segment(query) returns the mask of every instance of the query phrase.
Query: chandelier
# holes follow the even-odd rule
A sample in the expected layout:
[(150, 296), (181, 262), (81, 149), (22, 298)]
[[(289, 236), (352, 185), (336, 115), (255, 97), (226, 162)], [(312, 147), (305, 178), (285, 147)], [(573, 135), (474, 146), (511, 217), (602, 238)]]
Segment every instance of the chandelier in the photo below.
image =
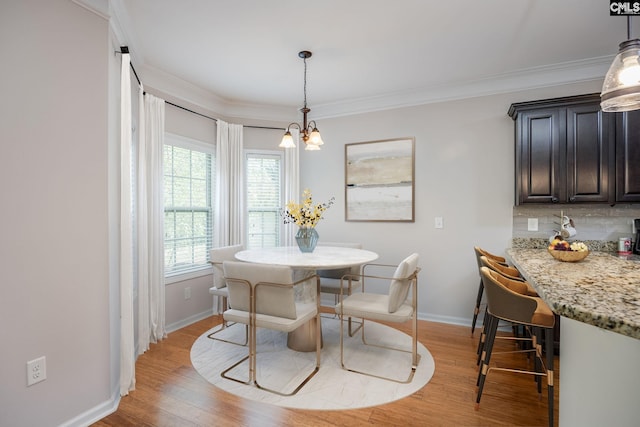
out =
[(304, 61), (304, 105), (300, 110), (303, 114), (303, 122), (302, 126), (295, 122), (288, 125), (279, 147), (286, 148), (294, 148), (295, 144), (292, 136), (290, 130), (293, 126), (299, 129), (303, 141), (306, 145), (305, 150), (320, 150), (320, 146), (324, 144), (321, 137), (320, 133), (317, 128), (314, 120), (307, 122), (307, 115), (311, 110), (307, 106), (307, 97), (306, 93), (307, 81), (307, 65), (306, 60), (312, 56), (312, 52), (308, 51), (302, 51), (297, 54)]
[(604, 81), (601, 96), (601, 109), (605, 112), (618, 112), (636, 110), (640, 109), (640, 39), (631, 39), (631, 33), (630, 26), (631, 17), (627, 16), (627, 40), (619, 44), (619, 52), (615, 58), (606, 75)]

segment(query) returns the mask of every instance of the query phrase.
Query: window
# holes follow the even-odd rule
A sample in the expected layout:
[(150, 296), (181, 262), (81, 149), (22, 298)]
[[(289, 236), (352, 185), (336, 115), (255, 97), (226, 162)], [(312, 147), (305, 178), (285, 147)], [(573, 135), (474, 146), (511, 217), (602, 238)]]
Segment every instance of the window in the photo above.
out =
[(272, 247), (279, 246), (281, 239), (281, 222), (280, 210), (282, 206), (282, 157), (281, 153), (252, 151), (246, 151), (246, 158), (247, 208), (248, 212), (247, 229), (247, 248)]
[(164, 231), (165, 277), (211, 268), (208, 263), (209, 251), (212, 247), (214, 170), (215, 161), (214, 146), (171, 134), (166, 134), (164, 149)]

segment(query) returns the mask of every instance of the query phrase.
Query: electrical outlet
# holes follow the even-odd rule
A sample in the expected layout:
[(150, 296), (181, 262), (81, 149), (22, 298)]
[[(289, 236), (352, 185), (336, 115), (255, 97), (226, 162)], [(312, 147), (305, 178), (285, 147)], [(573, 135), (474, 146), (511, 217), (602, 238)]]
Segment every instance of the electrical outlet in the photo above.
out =
[(191, 297), (191, 287), (185, 287), (184, 290), (184, 298), (185, 300), (189, 300)]
[(538, 218), (528, 218), (528, 231), (538, 231)]
[(435, 217), (434, 226), (437, 229), (442, 229), (443, 227), (443, 218), (441, 217)]
[(30, 386), (46, 379), (46, 360), (45, 355), (36, 359), (27, 362), (27, 386)]

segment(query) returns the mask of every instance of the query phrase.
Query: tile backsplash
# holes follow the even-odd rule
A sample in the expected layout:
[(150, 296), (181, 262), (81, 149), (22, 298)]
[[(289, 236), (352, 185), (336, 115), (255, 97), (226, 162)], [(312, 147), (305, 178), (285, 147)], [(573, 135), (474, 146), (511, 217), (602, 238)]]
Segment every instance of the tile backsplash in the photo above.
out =
[[(573, 220), (577, 232), (576, 236), (567, 240), (613, 242), (617, 242), (620, 237), (630, 237), (635, 240), (634, 218), (640, 218), (640, 205), (596, 205), (592, 204), (586, 205), (539, 205), (513, 206), (513, 239), (548, 239), (559, 227), (561, 212)], [(538, 231), (528, 231), (528, 218), (538, 218)]]

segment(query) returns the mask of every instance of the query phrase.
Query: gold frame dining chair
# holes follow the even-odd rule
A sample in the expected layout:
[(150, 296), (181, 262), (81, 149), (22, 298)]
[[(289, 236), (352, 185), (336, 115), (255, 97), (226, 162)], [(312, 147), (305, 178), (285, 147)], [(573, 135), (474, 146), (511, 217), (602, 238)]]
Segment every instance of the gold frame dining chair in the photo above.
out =
[[(213, 267), (213, 286), (209, 289), (209, 293), (214, 296), (218, 296), (221, 300), (222, 304), (222, 312), (226, 311), (228, 307), (228, 298), (229, 294), (224, 276), (223, 267), (223, 262), (228, 261), (235, 260), (235, 254), (244, 249), (244, 245), (231, 245), (211, 249), (209, 252), (210, 258), (210, 262)], [(211, 339), (230, 343), (243, 346), (247, 345), (248, 341), (248, 326), (245, 324), (245, 335), (244, 342), (236, 342), (219, 338), (214, 336), (229, 327), (235, 324), (234, 322), (229, 323), (224, 319), (219, 327), (206, 336)]]
[[(539, 395), (541, 392), (541, 378), (546, 376), (548, 393), (548, 421), (550, 427), (554, 425), (554, 334), (555, 318), (554, 314), (541, 298), (521, 294), (523, 283), (506, 278), (499, 273), (483, 266), (480, 270), (487, 297), (487, 309), (486, 314), (488, 326), (485, 348), (477, 383), (478, 387), (476, 402), (476, 410), (478, 409), (488, 373), (493, 370), (527, 374), (535, 376)], [(503, 353), (523, 352), (527, 351), (535, 354), (535, 370), (518, 369), (501, 366), (490, 366), (498, 324), (500, 320), (525, 326), (531, 330), (533, 348), (526, 350), (508, 351)], [(546, 360), (543, 356), (542, 343), (542, 333), (544, 333)]]
[[(359, 264), (336, 269), (318, 269), (316, 272), (320, 279), (320, 292), (334, 295), (334, 305), (338, 303), (340, 295), (341, 287), (345, 282), (347, 283), (347, 287), (346, 291), (347, 295), (351, 295), (354, 289), (359, 288), (361, 284), (360, 275), (362, 266)], [(361, 243), (339, 242), (329, 242), (319, 241), (317, 246), (325, 246), (344, 247), (358, 249), (362, 249), (363, 245)], [(348, 318), (349, 334), (351, 336), (360, 329), (361, 323), (354, 331), (352, 326), (353, 322), (351, 317)], [(341, 279), (346, 275), (350, 275), (353, 280), (348, 280), (344, 282)]]
[[(420, 356), (417, 352), (417, 335), (418, 331), (417, 316), (417, 279), (420, 269), (417, 265), (419, 258), (418, 254), (414, 253), (405, 258), (398, 266), (394, 265), (371, 263), (363, 266), (363, 272), (358, 276), (362, 282), (362, 292), (356, 292), (346, 297), (341, 290), (340, 300), (335, 309), (341, 321), (340, 336), (340, 347), (341, 367), (348, 371), (400, 383), (411, 383), (420, 360)], [(362, 318), (361, 333), (362, 344), (411, 354), (411, 365), (409, 375), (404, 381), (379, 374), (367, 372), (346, 366), (345, 362), (344, 339), (344, 316)], [(365, 332), (365, 320), (373, 320), (385, 322), (403, 323), (411, 320), (412, 330), (412, 341), (410, 350), (367, 343)], [(365, 279), (373, 280), (378, 279), (390, 281), (388, 293), (384, 294), (365, 292)], [(366, 270), (371, 268), (384, 269), (396, 268), (392, 277), (366, 274)], [(354, 275), (345, 275), (341, 280), (351, 281)], [(341, 286), (342, 291), (346, 286)]]
[[(221, 373), (222, 378), (253, 386), (263, 390), (283, 396), (295, 395), (320, 369), (321, 345), (320, 310), (320, 289), (318, 275), (308, 276), (297, 281), (293, 280), (293, 271), (290, 267), (230, 261), (223, 261), (223, 269), (229, 292), (229, 308), (222, 314), (226, 320), (249, 325), (249, 345), (248, 354)], [(285, 332), (291, 332), (315, 319), (316, 333), (315, 342), (316, 362), (311, 372), (288, 393), (261, 385), (258, 380), (257, 328), (263, 328)], [(315, 302), (296, 302), (294, 287), (310, 280), (314, 282), (316, 293)], [(248, 380), (240, 379), (227, 374), (234, 368), (247, 360), (249, 361), (249, 373)]]

